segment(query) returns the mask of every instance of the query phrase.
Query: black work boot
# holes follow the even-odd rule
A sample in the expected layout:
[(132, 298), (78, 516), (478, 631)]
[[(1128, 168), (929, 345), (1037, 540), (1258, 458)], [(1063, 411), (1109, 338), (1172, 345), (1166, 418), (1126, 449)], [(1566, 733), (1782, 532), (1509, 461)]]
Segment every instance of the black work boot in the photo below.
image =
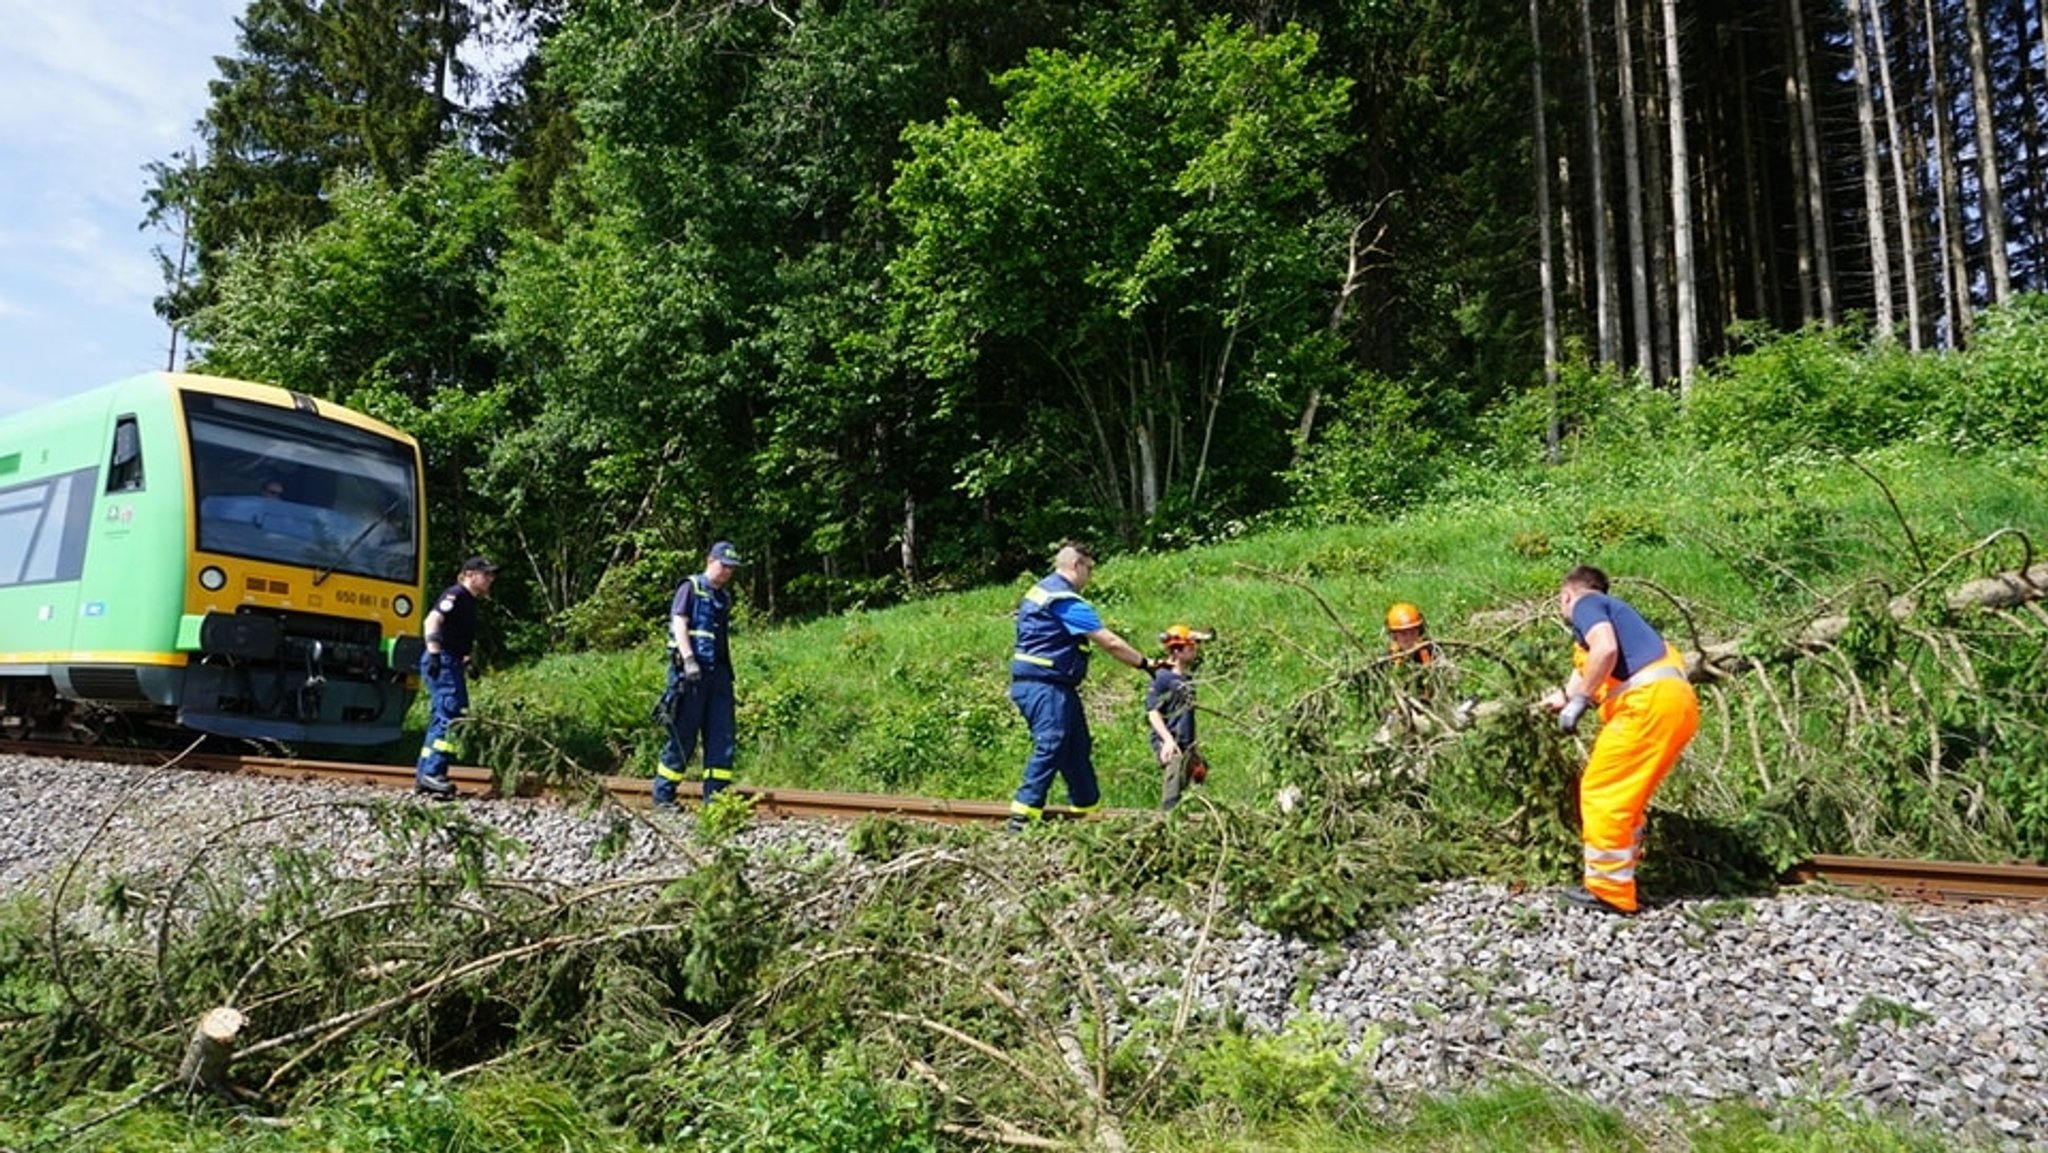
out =
[(1563, 892), (1559, 898), (1559, 904), (1564, 907), (1585, 909), (1620, 916), (1632, 916), (1633, 912), (1613, 905), (1584, 887), (1576, 886)]
[(453, 800), (457, 795), (457, 790), (447, 776), (416, 775), (415, 793), (425, 795), (436, 800)]

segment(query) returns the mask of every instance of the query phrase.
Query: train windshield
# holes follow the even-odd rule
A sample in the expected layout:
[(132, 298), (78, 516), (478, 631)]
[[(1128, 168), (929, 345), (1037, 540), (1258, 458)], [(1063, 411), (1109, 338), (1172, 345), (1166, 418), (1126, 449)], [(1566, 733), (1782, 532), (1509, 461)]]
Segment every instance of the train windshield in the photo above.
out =
[(186, 393), (185, 400), (198, 513), (199, 550), (411, 583), (419, 572), (415, 456), (405, 443), (313, 414), (206, 394)]

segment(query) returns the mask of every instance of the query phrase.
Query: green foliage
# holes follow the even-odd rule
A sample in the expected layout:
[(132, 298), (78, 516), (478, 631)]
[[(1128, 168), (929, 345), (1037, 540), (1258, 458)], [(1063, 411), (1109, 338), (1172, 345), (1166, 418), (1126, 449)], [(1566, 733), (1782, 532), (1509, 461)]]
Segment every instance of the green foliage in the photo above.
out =
[(728, 846), (751, 823), (753, 816), (753, 803), (751, 797), (725, 789), (699, 809), (695, 831), (699, 842), (713, 848)]
[(575, 653), (542, 666), (523, 666), (478, 676), (472, 682), (472, 711), (457, 727), (464, 761), (496, 766), (503, 775), (500, 788), (515, 787), (521, 778), (572, 786), (589, 781), (592, 774), (635, 770), (649, 776), (665, 735), (648, 717), (664, 686), (663, 652), (649, 643), (626, 653)]
[(2048, 397), (2038, 385), (2048, 367), (2048, 295), (2037, 292), (2018, 296), (1977, 317), (1967, 353), (1959, 358), (1931, 395), (1927, 419), (1935, 435), (1965, 451), (2000, 445), (2037, 446), (2048, 439)]
[(942, 1146), (924, 1097), (914, 1086), (882, 1080), (869, 1071), (865, 1055), (850, 1047), (836, 1048), (819, 1057), (778, 1048), (759, 1037), (738, 1052), (718, 1053), (674, 1073), (697, 1090), (669, 1121), (663, 1148), (718, 1153), (741, 1149), (766, 1153), (838, 1153), (852, 1149), (880, 1153), (934, 1153)]
[(1427, 422), (1421, 399), (1395, 382), (1369, 375), (1358, 378), (1347, 392), (1330, 398), (1321, 432), (1286, 478), (1293, 490), (1292, 511), (1311, 523), (1371, 516), (1387, 516), (1424, 503), (1442, 470), (1442, 436)]
[(1342, 1118), (1363, 1103), (1368, 1067), (1378, 1040), (1371, 1034), (1355, 1048), (1347, 1041), (1342, 1025), (1303, 1012), (1290, 1017), (1280, 1033), (1222, 1032), (1191, 1057), (1193, 1080), (1203, 1100), (1227, 1103), (1243, 1121), (1258, 1126), (1285, 1118)]
[[(907, 240), (890, 267), (893, 315), (911, 367), (953, 392), (982, 376), (996, 380), (1010, 418), (958, 462), (979, 495), (1021, 508), (1042, 507), (1054, 492), (1071, 501), (1067, 466), (1079, 464), (1083, 509), (1114, 516), (1123, 534), (1156, 510), (1145, 493), (1184, 494), (1190, 507), (1205, 493), (1247, 491), (1271, 470), (1247, 469), (1253, 443), (1281, 450), (1280, 430), (1336, 350), (1320, 337), (1313, 287), (1326, 276), (1349, 227), (1325, 194), (1322, 166), (1339, 149), (1349, 82), (1318, 67), (1315, 36), (1292, 26), (1264, 36), (1216, 19), (1192, 33), (1119, 27), (1086, 50), (1033, 52), (1026, 66), (997, 79), (1006, 97), (1000, 121), (959, 109), (940, 123), (912, 125), (904, 135), (912, 150), (889, 194)], [(1021, 526), (1025, 539), (1056, 537), (1069, 530), (1052, 518)], [(1029, 446), (1065, 442), (1078, 451), (1055, 461)], [(1017, 349), (1018, 357), (991, 362), (985, 351)], [(1211, 454), (1212, 435), (1237, 451)]]
[(1539, 1086), (1510, 1084), (1468, 1094), (1430, 1098), (1420, 1103), (1410, 1124), (1400, 1133), (1397, 1147), (1456, 1151), (1512, 1148), (1539, 1150), (1635, 1150), (1655, 1147), (1645, 1134), (1635, 1132), (1617, 1111)]
[(1378, 923), (1422, 898), (1421, 880), (1445, 874), (1451, 853), (1426, 841), (1419, 826), (1375, 814), (1347, 812), (1327, 796), (1309, 795), (1298, 813), (1185, 803), (1171, 815), (1130, 827), (1084, 825), (1062, 832), (1076, 844), (1079, 874), (1099, 886), (1176, 895), (1218, 879), (1235, 907), (1264, 928), (1318, 942), (1333, 942)]
[[(716, 1015), (750, 991), (762, 964), (770, 957), (777, 940), (761, 916), (744, 870), (745, 855), (733, 848), (722, 848), (705, 864), (671, 887), (668, 897), (693, 906), (676, 975), (680, 994), (707, 1015)], [(744, 801), (719, 797), (708, 808), (711, 823), (735, 824), (734, 814), (747, 811)]]
[(1587, 511), (1581, 526), (1581, 534), (1591, 547), (1589, 551), (1597, 553), (1610, 551), (1617, 546), (1630, 543), (1654, 545), (1662, 542), (1666, 517), (1660, 509), (1596, 507)]
[(857, 856), (878, 861), (887, 861), (897, 858), (910, 849), (934, 843), (938, 838), (928, 824), (885, 817), (864, 817), (849, 829), (847, 839), (848, 849)]
[(582, 1108), (571, 1088), (521, 1076), (489, 1076), (458, 1090), (437, 1078), (397, 1064), (375, 1063), (350, 1071), (345, 1092), (306, 1120), (293, 1144), (308, 1149), (340, 1146), (369, 1153), (397, 1153), (419, 1149), (550, 1150), (572, 1153), (632, 1149), (628, 1139)]
[(1956, 1133), (1938, 1132), (1904, 1118), (1872, 1116), (1861, 1102), (1819, 1098), (1789, 1103), (1767, 1111), (1754, 1103), (1727, 1103), (1708, 1109), (1689, 1146), (1700, 1153), (1942, 1153), (1991, 1146), (1963, 1140)]
[(338, 12), (267, 0), (253, 4), (238, 21), (237, 53), (217, 59), (221, 76), (210, 87), (211, 103), (199, 125), (204, 162), (156, 166), (155, 204), (177, 204), (194, 240), (201, 283), (188, 295), (177, 286), (159, 308), (174, 317), (185, 315), (193, 299), (207, 299), (211, 281), (227, 258), (314, 230), (328, 219), (330, 182), (360, 174), (393, 188), (422, 169), (435, 149), (451, 140), (455, 105), (428, 78), (464, 87), (473, 79), (465, 46), (479, 30), (477, 15), (466, 5), (447, 6), (431, 20), (403, 0), (371, 0)]
[(2048, 402), (2033, 385), (2048, 368), (2048, 297), (2027, 293), (1979, 316), (1967, 352), (1938, 355), (1913, 354), (1892, 343), (1860, 348), (1856, 329), (1809, 329), (1790, 334), (1759, 333), (1751, 346), (1696, 381), (1687, 410), (1687, 426), (1698, 443), (1768, 467), (1815, 451), (1857, 453), (1921, 438), (1971, 451), (2007, 445), (2038, 444), (2048, 429)]
[(868, 789), (885, 792), (899, 791), (912, 782), (946, 776), (952, 768), (1003, 738), (1013, 722), (1008, 701), (985, 694), (975, 682), (963, 679), (957, 666), (967, 663), (956, 659), (926, 669), (907, 664), (895, 664), (883, 675), (900, 682), (911, 702), (908, 708), (881, 716), (848, 741), (847, 757)]
[(1908, 355), (1893, 346), (1859, 349), (1857, 330), (1810, 328), (1790, 335), (1766, 335), (1758, 345), (1737, 355), (1695, 382), (1687, 410), (1688, 425), (1698, 441), (1741, 453), (1752, 462), (1762, 463), (1817, 451), (1857, 452), (1911, 435), (1918, 415), (1938, 390), (1938, 375), (1948, 375), (1941, 361)]

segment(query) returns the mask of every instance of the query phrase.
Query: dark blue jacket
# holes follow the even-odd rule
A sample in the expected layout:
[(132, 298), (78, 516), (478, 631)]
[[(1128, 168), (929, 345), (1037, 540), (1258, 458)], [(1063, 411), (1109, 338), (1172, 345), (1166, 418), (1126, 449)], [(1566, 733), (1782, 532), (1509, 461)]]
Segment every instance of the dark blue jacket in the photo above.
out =
[(1044, 681), (1075, 686), (1086, 676), (1091, 649), (1085, 637), (1070, 633), (1054, 609), (1056, 601), (1080, 600), (1080, 595), (1065, 578), (1056, 573), (1045, 578), (1027, 592), (1017, 612), (1016, 643), (1011, 664), (1011, 679)]
[(732, 667), (729, 646), (730, 592), (714, 587), (704, 573), (697, 573), (686, 579), (678, 588), (672, 604), (671, 615), (685, 617), (690, 650), (705, 674), (719, 673), (729, 675)]

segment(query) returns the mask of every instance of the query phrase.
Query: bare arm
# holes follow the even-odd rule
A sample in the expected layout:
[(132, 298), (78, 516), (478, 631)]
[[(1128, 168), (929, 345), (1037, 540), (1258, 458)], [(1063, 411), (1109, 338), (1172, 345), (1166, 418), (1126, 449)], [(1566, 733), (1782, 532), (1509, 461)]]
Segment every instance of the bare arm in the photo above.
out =
[(1161, 710), (1155, 708), (1147, 712), (1147, 720), (1153, 732), (1162, 742), (1162, 751), (1169, 749), (1177, 749), (1177, 740), (1169, 727)]
[(1612, 624), (1602, 621), (1586, 633), (1588, 656), (1583, 668), (1576, 671), (1568, 687), (1568, 693), (1590, 695), (1593, 688), (1605, 683), (1612, 673), (1618, 658), (1618, 641)]
[(1092, 643), (1108, 652), (1118, 660), (1132, 668), (1142, 670), (1146, 668), (1146, 658), (1139, 651), (1110, 629), (1104, 627), (1087, 634)]
[(1541, 703), (1553, 713), (1564, 709), (1572, 697), (1583, 695), (1590, 697), (1594, 689), (1608, 679), (1618, 658), (1618, 642), (1611, 624), (1603, 621), (1595, 625), (1586, 635), (1587, 657), (1582, 667), (1576, 668), (1560, 690), (1553, 690)]

